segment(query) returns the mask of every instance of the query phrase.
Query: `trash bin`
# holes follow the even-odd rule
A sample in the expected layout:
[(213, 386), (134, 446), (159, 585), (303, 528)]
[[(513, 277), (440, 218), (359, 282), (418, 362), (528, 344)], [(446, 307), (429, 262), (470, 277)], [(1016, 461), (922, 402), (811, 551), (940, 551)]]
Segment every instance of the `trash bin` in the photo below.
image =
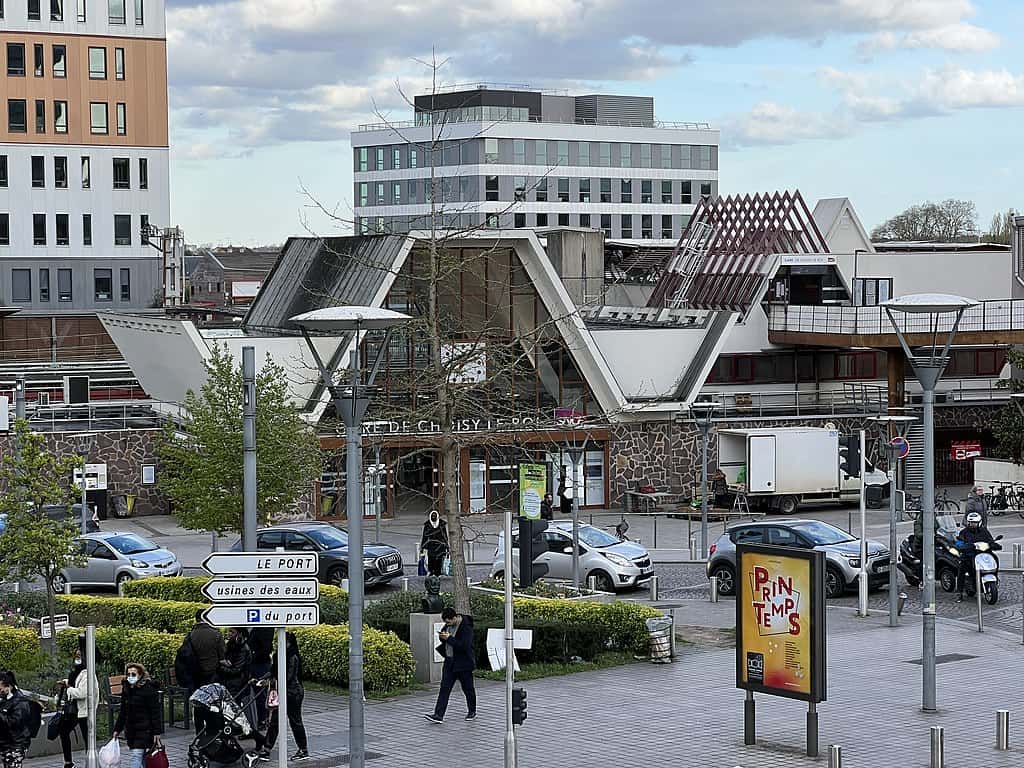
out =
[(887, 485), (878, 484), (876, 485), (867, 485), (865, 489), (865, 505), (869, 508), (874, 509), (878, 509), (882, 508), (887, 497)]
[(649, 657), (653, 663), (671, 663), (672, 638), (671, 636), (673, 623), (672, 618), (665, 616), (647, 619), (646, 624), (649, 634)]

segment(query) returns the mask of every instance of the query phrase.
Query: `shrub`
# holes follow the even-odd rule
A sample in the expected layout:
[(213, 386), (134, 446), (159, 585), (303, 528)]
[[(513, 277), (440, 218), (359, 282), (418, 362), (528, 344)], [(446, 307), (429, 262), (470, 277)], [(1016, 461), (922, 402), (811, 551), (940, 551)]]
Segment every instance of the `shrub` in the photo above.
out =
[(31, 590), (29, 591), (0, 593), (0, 614), (13, 613), (20, 613), (31, 617), (38, 618), (48, 615), (46, 603), (46, 592), (39, 590)]
[(122, 626), (168, 632), (185, 632), (194, 625), (196, 610), (208, 607), (205, 603), (182, 602), (141, 598), (99, 597), (84, 595), (58, 596), (58, 603), (69, 615), (71, 625), (82, 626), (93, 624), (100, 626)]
[[(177, 651), (183, 641), (184, 635), (122, 626), (96, 626), (96, 646), (101, 658), (101, 668), (117, 671), (121, 671), (128, 662), (142, 663), (154, 678), (165, 679), (168, 670), (172, 669)], [(71, 628), (58, 632), (58, 647), (63, 655), (70, 657), (78, 647), (78, 636), (80, 629)]]
[[(294, 629), (307, 679), (346, 686), (348, 682), (349, 665), (348, 660), (349, 631), (347, 625), (322, 625)], [(367, 691), (384, 692), (408, 685), (412, 682), (415, 666), (410, 647), (392, 633), (366, 628), (364, 632), (364, 686)]]
[(521, 598), (514, 601), (517, 620), (545, 620), (562, 622), (578, 628), (592, 627), (601, 631), (610, 647), (622, 651), (644, 652), (647, 648), (648, 635), (645, 623), (646, 619), (663, 615), (659, 610), (650, 607), (622, 601), (603, 603), (585, 601), (551, 600), (535, 600)]
[(321, 624), (339, 625), (347, 622), (349, 617), (348, 593), (339, 587), (321, 584), (319, 603)]
[(33, 672), (42, 665), (44, 658), (37, 633), (31, 629), (0, 626), (0, 669), (8, 669), (13, 670), (17, 673), (26, 673)]

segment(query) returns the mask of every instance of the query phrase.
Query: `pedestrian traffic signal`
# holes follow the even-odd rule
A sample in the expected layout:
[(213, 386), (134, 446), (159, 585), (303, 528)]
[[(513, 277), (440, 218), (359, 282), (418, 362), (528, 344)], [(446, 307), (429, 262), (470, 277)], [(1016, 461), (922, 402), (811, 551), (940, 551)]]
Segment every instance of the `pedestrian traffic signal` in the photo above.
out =
[(527, 718), (527, 692), (522, 688), (513, 688), (512, 693), (512, 720), (514, 725), (522, 725)]
[(522, 587), (531, 586), (534, 581), (547, 573), (548, 567), (546, 563), (534, 563), (535, 559), (547, 551), (547, 546), (544, 535), (549, 523), (545, 520), (535, 520), (520, 516), (519, 521), (519, 580)]
[(848, 476), (854, 478), (860, 477), (861, 460), (860, 453), (860, 437), (856, 434), (851, 435), (839, 435), (839, 468)]

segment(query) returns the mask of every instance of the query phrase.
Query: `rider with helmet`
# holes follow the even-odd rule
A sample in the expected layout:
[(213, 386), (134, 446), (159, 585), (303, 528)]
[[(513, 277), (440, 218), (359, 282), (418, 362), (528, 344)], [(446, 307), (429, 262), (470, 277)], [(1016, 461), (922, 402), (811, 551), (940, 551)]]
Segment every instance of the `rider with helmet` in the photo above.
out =
[(964, 517), (965, 526), (958, 534), (957, 546), (960, 552), (960, 561), (957, 580), (957, 587), (958, 593), (957, 602), (962, 602), (966, 577), (974, 572), (974, 559), (979, 551), (975, 545), (984, 542), (991, 548), (996, 543), (990, 532), (983, 524), (982, 515), (977, 512), (970, 512)]

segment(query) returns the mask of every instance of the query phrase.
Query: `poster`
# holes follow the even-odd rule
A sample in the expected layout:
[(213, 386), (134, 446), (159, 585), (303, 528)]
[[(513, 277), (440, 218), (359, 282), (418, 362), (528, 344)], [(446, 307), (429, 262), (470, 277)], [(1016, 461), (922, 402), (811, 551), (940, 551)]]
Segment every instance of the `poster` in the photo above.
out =
[(531, 519), (541, 519), (541, 504), (546, 491), (547, 473), (545, 465), (541, 464), (521, 463), (519, 467), (519, 515)]
[(738, 545), (737, 550), (737, 687), (807, 701), (819, 702), (825, 699), (825, 665), (824, 554), (813, 550), (774, 546)]

